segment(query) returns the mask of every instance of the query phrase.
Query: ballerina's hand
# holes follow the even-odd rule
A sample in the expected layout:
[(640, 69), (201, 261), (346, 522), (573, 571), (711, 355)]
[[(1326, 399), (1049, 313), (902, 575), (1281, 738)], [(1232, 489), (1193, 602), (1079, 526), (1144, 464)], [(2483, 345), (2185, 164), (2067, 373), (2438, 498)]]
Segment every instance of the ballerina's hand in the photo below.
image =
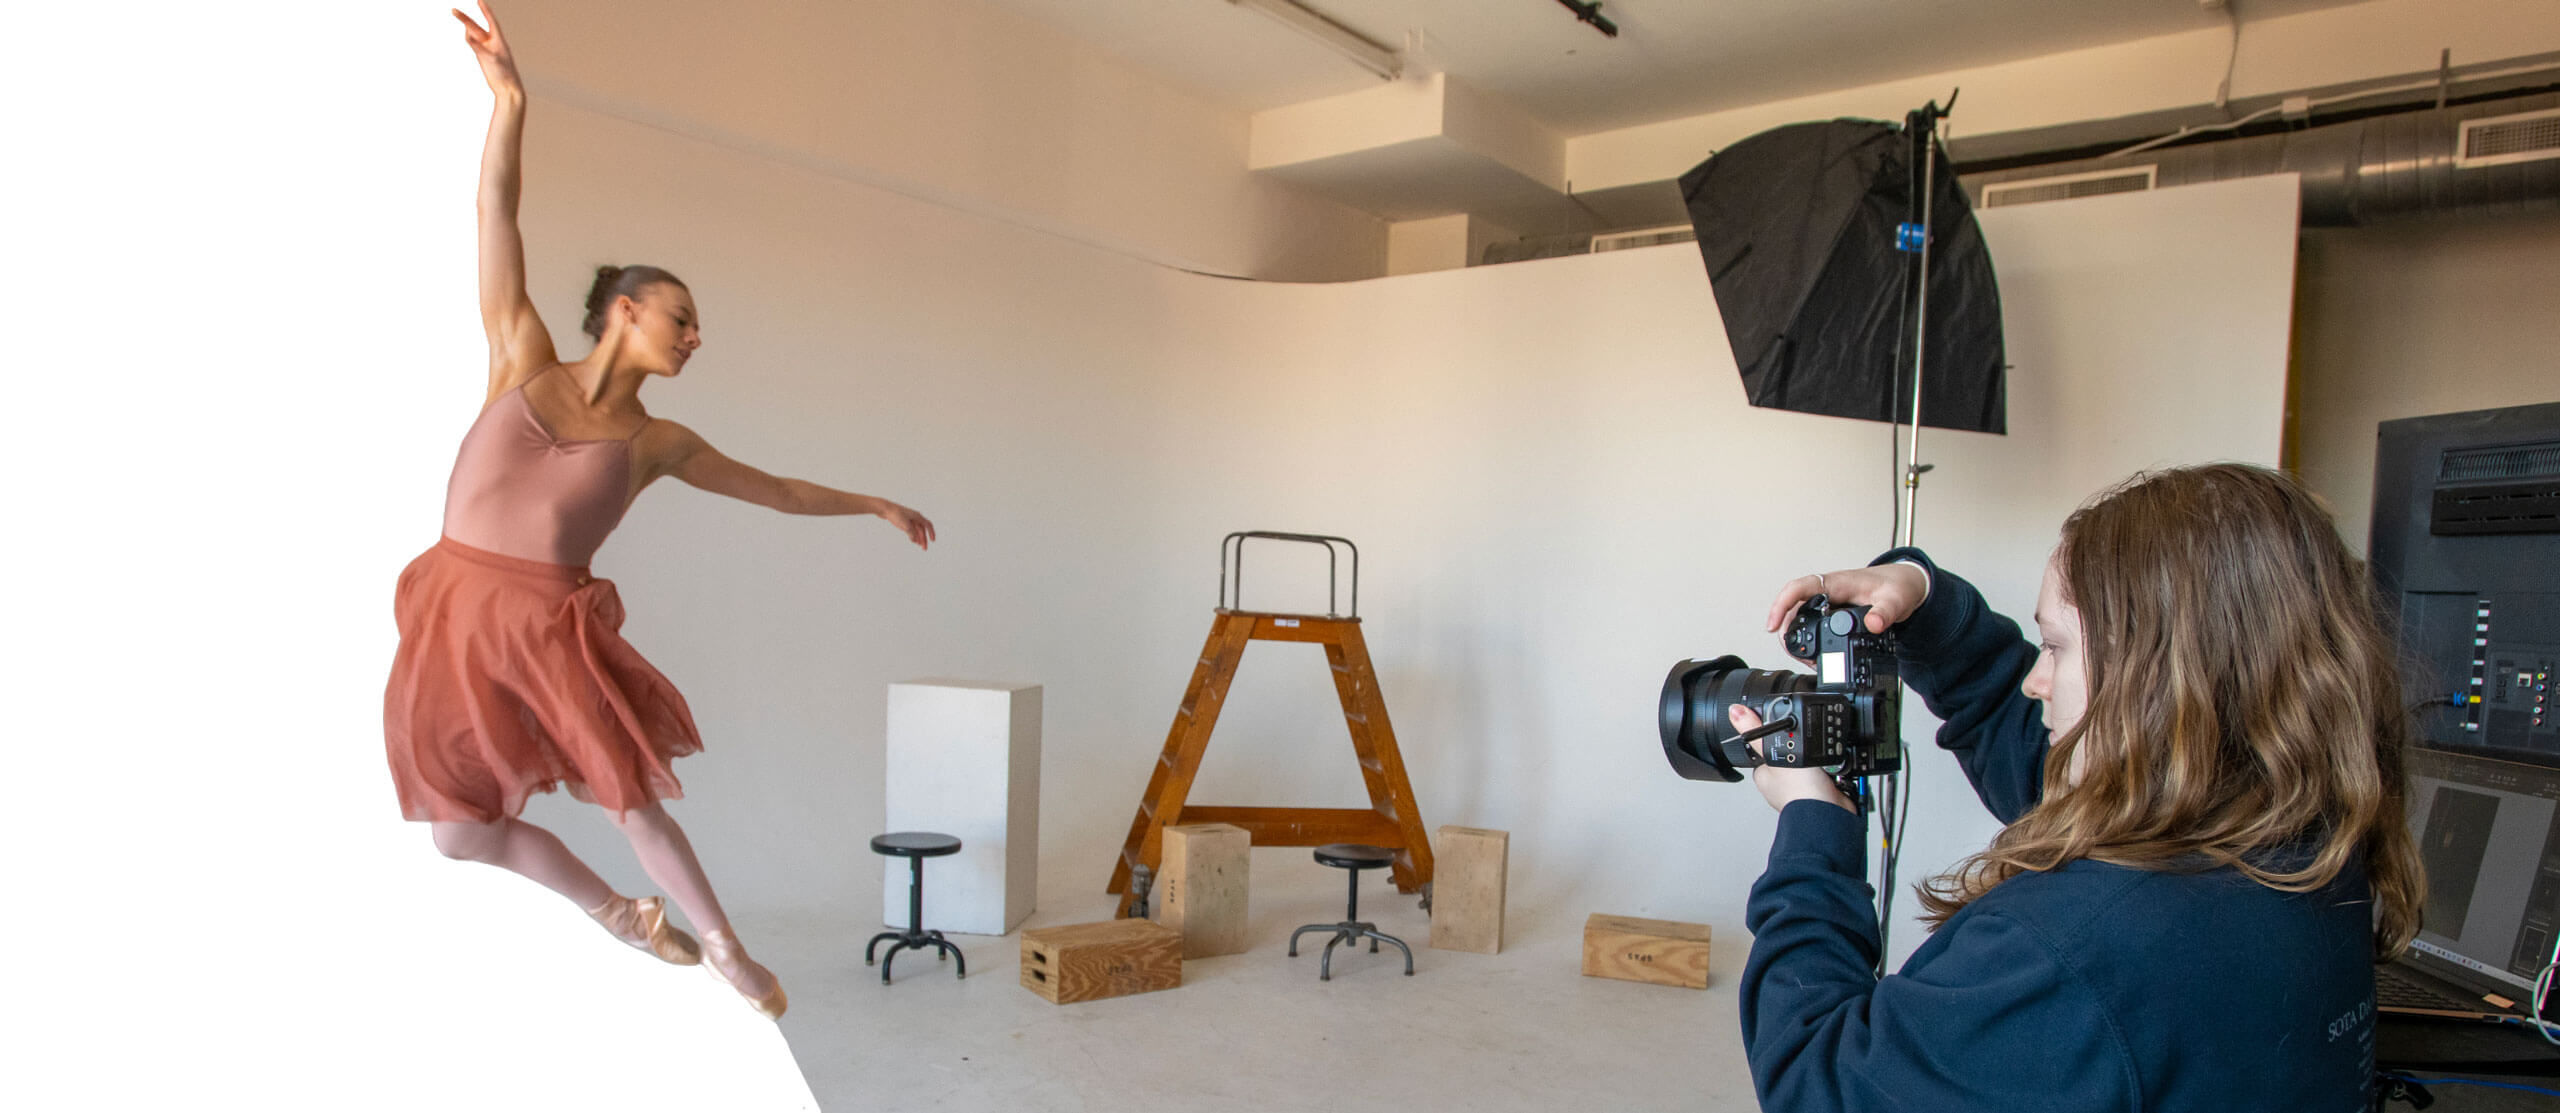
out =
[[(1773, 809), (1783, 811), (1788, 803), (1803, 799), (1824, 800), (1854, 812), (1855, 808), (1840, 791), (1827, 772), (1819, 768), (1782, 767), (1763, 764), (1753, 769), (1753, 783)], [(1737, 702), (1728, 709), (1728, 718), (1737, 732), (1746, 732), (1762, 725), (1762, 718)], [(1747, 744), (1753, 753), (1765, 756), (1761, 740), (1756, 739)]]
[(479, 0), (479, 8), (488, 25), (485, 30), (467, 15), (456, 9), (452, 13), (465, 27), (466, 42), (473, 50), (493, 91), (522, 91), (522, 85), (510, 47), (487, 0)]
[(929, 543), (936, 538), (934, 526), (927, 518), (910, 508), (884, 499), (879, 514), (890, 524), (906, 533), (912, 542), (922, 549), (929, 549)]

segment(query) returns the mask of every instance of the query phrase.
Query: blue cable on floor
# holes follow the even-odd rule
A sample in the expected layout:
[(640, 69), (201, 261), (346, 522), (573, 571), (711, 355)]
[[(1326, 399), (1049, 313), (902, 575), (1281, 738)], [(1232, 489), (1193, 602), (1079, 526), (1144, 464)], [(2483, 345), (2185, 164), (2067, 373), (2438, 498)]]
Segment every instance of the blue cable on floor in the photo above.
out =
[(2524, 1084), (2489, 1080), (2446, 1077), (2427, 1078), (2410, 1075), (2402, 1075), (2406, 1079), (2426, 1085), (2447, 1084), (2460, 1084), (2509, 1089), (2560, 1097), (2560, 1090)]

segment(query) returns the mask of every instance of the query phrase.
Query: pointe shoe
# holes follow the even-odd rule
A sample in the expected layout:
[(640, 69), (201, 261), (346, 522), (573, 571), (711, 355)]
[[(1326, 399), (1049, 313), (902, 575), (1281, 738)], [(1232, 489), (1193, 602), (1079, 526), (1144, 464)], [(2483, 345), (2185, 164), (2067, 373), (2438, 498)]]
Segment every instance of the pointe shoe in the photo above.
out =
[[(746, 955), (742, 946), (732, 933), (725, 931), (705, 931), (702, 936), (705, 960), (702, 965), (715, 979), (737, 991), (762, 1015), (778, 1021), (788, 1007), (786, 993), (771, 972)], [(722, 965), (751, 967), (773, 983), (772, 989), (762, 997), (752, 996), (721, 970)]]
[(654, 896), (634, 900), (617, 894), (588, 913), (610, 932), (630, 945), (674, 965), (694, 965), (702, 961), (699, 946), (693, 938), (666, 921), (663, 898)]

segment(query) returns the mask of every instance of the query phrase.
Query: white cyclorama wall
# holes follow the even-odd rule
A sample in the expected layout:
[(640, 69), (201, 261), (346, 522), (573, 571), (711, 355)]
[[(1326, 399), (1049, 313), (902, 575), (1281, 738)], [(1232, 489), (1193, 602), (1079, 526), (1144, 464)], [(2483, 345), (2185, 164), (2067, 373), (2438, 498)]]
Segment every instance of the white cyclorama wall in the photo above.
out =
[(1386, 253), (1383, 220), (1248, 171), (1248, 115), (1163, 83), (1094, 46), (1005, 9), (971, 0), (725, 0), (514, 0), (501, 13), (532, 92), (971, 211), (1175, 266), (1264, 279), (1336, 280), (1381, 274)]
[[(1212, 618), (1221, 535), (1256, 528), (1345, 534), (1363, 547), (1359, 607), (1424, 820), (1512, 831), (1511, 936), (1571, 930), (1593, 909), (1732, 926), (1764, 856), (1773, 816), (1749, 787), (1681, 783), (1661, 760), (1652, 713), (1662, 675), (1679, 658), (1730, 652), (1781, 663), (1758, 619), (1782, 579), (1866, 560), (1888, 544), (1890, 464), (1885, 426), (1747, 408), (1694, 248), (1670, 247), (1320, 287), (1221, 281), (1166, 270), (537, 99), (524, 216), (537, 303), (562, 334), (595, 263), (655, 262), (691, 282), (707, 343), (681, 378), (651, 387), (650, 405), (754, 465), (909, 502), (935, 518), (942, 540), (922, 554), (877, 520), (790, 519), (668, 483), (646, 493), (596, 562), (629, 604), (628, 635), (685, 690), (709, 748), (678, 766), (691, 797), (673, 807), (752, 941), (764, 912), (819, 911), (856, 930), (873, 920), (885, 683), (913, 675), (1001, 676), (1044, 685), (1041, 923), (1102, 914), (1101, 888)], [(2012, 436), (1930, 433), (1920, 541), (2022, 615), (2060, 518), (2091, 490), (2144, 464), (2275, 456), (2291, 288), (2295, 182), (2274, 178), (2009, 210), (1985, 220), (2010, 317)], [(1334, 807), (1361, 802), (1360, 783), (1321, 657), (1309, 647), (1258, 643), (1247, 654), (1192, 800)], [(1935, 752), (1921, 760), (1910, 877), (1981, 845), (1991, 826)], [(1253, 550), (1247, 607), (1319, 607), (1324, 573), (1312, 549)], [(626, 885), (644, 884), (617, 837), (583, 804), (545, 797), (530, 811)], [(460, 384), (418, 394), (461, 431), (480, 399)], [(408, 480), (441, 489), (446, 459), (420, 459)]]

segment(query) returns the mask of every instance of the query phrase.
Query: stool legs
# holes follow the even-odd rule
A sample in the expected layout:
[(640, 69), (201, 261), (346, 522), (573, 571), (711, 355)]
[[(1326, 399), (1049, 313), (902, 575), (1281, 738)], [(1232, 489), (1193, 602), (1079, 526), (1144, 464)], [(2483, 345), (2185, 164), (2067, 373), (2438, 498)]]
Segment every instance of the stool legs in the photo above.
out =
[(1291, 957), (1297, 956), (1299, 937), (1309, 932), (1330, 931), (1334, 933), (1325, 946), (1320, 959), (1320, 980), (1330, 981), (1330, 958), (1335, 947), (1346, 942), (1356, 945), (1363, 937), (1369, 940), (1371, 953), (1377, 953), (1379, 941), (1395, 944), (1405, 957), (1404, 975), (1411, 976), (1414, 972), (1412, 952), (1407, 944), (1399, 938), (1377, 931), (1374, 924), (1357, 920), (1358, 869), (1351, 869), (1349, 881), (1346, 920), (1335, 924), (1312, 924), (1303, 926), (1292, 932), (1287, 953)]
[(1309, 924), (1301, 927), (1292, 932), (1287, 953), (1289, 957), (1297, 957), (1298, 938), (1306, 933), (1314, 931), (1338, 931), (1340, 925), (1328, 924)]
[(878, 959), (883, 984), (890, 983), (895, 954), (904, 949), (924, 950), (928, 947), (934, 948), (938, 960), (957, 959), (956, 977), (965, 978), (965, 955), (939, 931), (927, 931), (921, 928), (922, 857), (911, 858), (910, 925), (904, 932), (886, 931), (872, 937), (865, 950), (865, 966), (875, 964), (874, 953), (882, 942), (892, 943), (886, 955)]
[(886, 931), (872, 937), (866, 948), (865, 957), (865, 966), (876, 965), (875, 952), (881, 942), (903, 940), (903, 933), (894, 931)]

